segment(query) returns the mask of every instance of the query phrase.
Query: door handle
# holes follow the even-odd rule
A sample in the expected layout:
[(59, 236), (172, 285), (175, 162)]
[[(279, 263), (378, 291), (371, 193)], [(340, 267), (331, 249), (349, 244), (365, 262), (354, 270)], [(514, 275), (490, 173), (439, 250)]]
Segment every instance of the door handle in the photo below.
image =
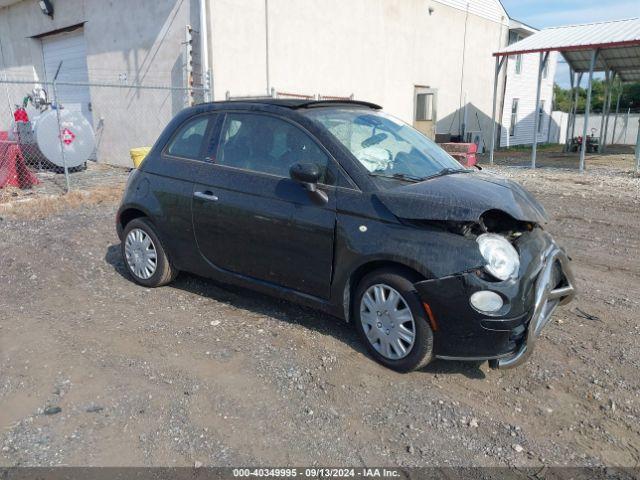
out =
[(218, 201), (218, 197), (211, 192), (209, 191), (196, 191), (194, 194), (195, 197), (205, 200), (212, 201)]

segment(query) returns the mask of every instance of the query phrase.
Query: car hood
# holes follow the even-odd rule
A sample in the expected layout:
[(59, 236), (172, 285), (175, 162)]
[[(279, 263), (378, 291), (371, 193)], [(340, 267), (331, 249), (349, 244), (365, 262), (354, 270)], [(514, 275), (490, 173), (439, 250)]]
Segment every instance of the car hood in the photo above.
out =
[(483, 214), (490, 210), (500, 210), (510, 215), (517, 220), (542, 224), (548, 221), (548, 217), (542, 205), (527, 191), (517, 183), (498, 176), (477, 172), (464, 172), (436, 177), (417, 183), (405, 185), (377, 193), (378, 198), (395, 216), (409, 220), (478, 221)]

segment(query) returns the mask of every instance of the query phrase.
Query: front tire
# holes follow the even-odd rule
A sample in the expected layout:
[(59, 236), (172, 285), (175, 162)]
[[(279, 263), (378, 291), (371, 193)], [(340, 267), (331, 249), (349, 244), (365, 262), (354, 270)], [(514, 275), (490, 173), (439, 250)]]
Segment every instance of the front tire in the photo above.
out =
[(121, 250), (125, 266), (135, 282), (146, 287), (152, 288), (166, 285), (174, 280), (178, 272), (172, 265), (162, 244), (150, 222), (144, 218), (136, 218), (127, 224), (124, 230)]
[(389, 269), (382, 269), (371, 273), (364, 277), (358, 286), (354, 298), (354, 316), (356, 327), (363, 342), (372, 356), (380, 363), (399, 372), (409, 372), (426, 366), (433, 357), (433, 333), (410, 276), (399, 270)]

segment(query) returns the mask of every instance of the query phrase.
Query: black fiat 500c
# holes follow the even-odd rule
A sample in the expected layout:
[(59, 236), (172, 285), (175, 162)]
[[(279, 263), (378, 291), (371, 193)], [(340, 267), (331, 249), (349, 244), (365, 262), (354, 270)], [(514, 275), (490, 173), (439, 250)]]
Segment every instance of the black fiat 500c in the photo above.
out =
[(517, 183), (463, 167), (425, 136), (370, 103), (276, 100), (208, 103), (184, 110), (171, 121), (141, 165), (130, 176), (116, 219), (125, 265), (136, 283), (149, 287), (167, 285), (181, 270), (263, 292), (321, 310), (353, 324), (373, 358), (388, 367), (403, 372), (420, 368), (434, 358), (490, 361), (491, 367), (510, 368), (525, 361), (556, 306), (570, 302), (575, 292), (568, 257), (543, 228), (547, 218), (543, 207)]

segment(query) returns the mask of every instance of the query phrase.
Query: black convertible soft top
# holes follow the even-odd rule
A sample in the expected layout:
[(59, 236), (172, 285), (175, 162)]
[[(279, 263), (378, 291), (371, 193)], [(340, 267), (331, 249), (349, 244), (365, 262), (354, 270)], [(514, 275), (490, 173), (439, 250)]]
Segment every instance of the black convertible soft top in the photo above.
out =
[(271, 105), (293, 109), (313, 108), (317, 107), (336, 106), (357, 106), (366, 107), (377, 110), (383, 109), (381, 106), (370, 102), (355, 100), (319, 100), (297, 99), (290, 99), (266, 98), (239, 98), (235, 100), (231, 100), (212, 102), (214, 104), (232, 104), (237, 103)]

